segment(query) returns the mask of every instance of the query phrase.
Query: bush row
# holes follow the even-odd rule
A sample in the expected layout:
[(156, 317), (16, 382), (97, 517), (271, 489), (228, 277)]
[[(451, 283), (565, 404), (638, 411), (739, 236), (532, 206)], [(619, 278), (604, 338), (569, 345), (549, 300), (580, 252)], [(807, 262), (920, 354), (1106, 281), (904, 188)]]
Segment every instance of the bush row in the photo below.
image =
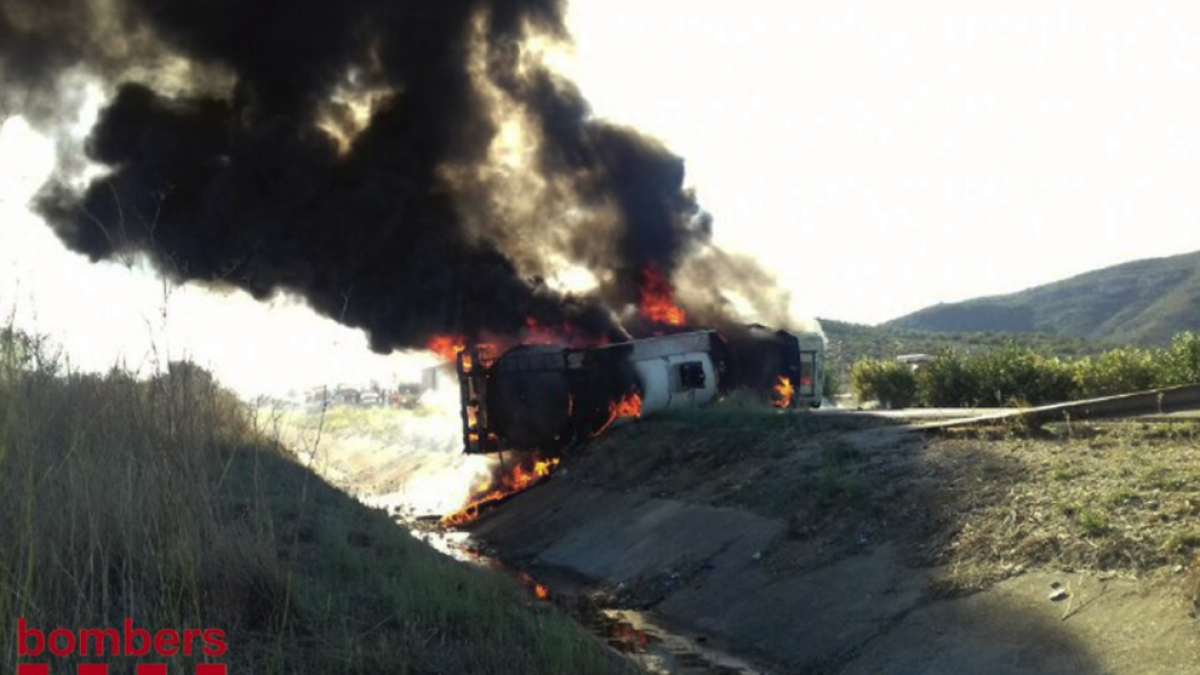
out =
[(859, 401), (878, 401), (886, 407), (978, 407), (1036, 405), (1097, 397), (1200, 382), (1200, 333), (1188, 332), (1177, 335), (1168, 347), (1158, 348), (1129, 347), (1112, 349), (1099, 355), (1067, 360), (1043, 355), (1012, 343), (991, 352), (968, 354), (949, 349), (938, 352), (932, 360), (918, 369), (887, 359), (862, 359), (853, 365), (850, 376), (852, 390)]

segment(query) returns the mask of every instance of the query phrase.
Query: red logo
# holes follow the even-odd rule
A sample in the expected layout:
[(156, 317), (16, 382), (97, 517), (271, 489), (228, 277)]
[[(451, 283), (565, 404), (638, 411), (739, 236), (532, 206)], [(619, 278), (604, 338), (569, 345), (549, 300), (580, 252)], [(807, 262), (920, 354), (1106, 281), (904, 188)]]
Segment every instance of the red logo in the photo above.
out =
[[(72, 630), (60, 628), (46, 631), (28, 626), (24, 617), (17, 620), (17, 653), (20, 658), (35, 658), (79, 656), (83, 658), (136, 657), (173, 657), (179, 655), (218, 658), (227, 652), (226, 633), (219, 629), (162, 629), (153, 634), (148, 630), (135, 627), (131, 619), (124, 619), (123, 630), (113, 628)], [(49, 675), (49, 663), (22, 663), (17, 666), (17, 675)], [(108, 675), (108, 663), (79, 663), (76, 668), (77, 675)], [(136, 675), (167, 675), (167, 665), (163, 663), (136, 663)], [(195, 675), (227, 675), (227, 665), (204, 663), (195, 665)]]

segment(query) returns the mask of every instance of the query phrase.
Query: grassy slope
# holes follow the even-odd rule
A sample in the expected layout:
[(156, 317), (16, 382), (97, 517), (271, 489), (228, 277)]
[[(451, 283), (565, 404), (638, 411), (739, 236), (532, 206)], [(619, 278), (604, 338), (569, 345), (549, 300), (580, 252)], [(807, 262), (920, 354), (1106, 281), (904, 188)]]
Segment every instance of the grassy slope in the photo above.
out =
[(878, 450), (863, 450), (848, 442), (844, 432), (882, 423), (818, 414), (779, 414), (736, 407), (730, 410), (674, 415), (618, 429), (573, 461), (572, 474), (604, 486), (747, 510), (788, 522), (787, 536), (763, 557), (769, 568), (782, 575), (818, 568), (860, 551), (861, 542), (896, 541), (913, 564), (940, 568), (946, 575), (932, 591), (951, 595), (976, 590), (1025, 570), (1039, 568), (1089, 570), (1142, 575), (1159, 574), (1177, 565), (1192, 566), (1190, 599), (1200, 602), (1200, 424), (1189, 422), (1156, 425), (1114, 424), (1064, 425), (1035, 435), (1016, 428), (974, 430)]
[(1165, 343), (1177, 332), (1200, 328), (1200, 251), (1177, 256), (1136, 261), (1094, 271), (1065, 280), (1032, 288), (1016, 293), (936, 305), (888, 322), (886, 327), (941, 331), (979, 331), (1036, 332), (1065, 337), (1084, 337), (1118, 342)]
[[(297, 463), (252, 427), (242, 407), (200, 370), (186, 365), (148, 383), (123, 375), (62, 377), (44, 369), (34, 372), (0, 368), (0, 523), (0, 635), (14, 635), (17, 616), (43, 628), (119, 626), (125, 616), (144, 628), (218, 627), (228, 632), (231, 672), (422, 673), (611, 673), (627, 669), (567, 618), (532, 603), (517, 583), (500, 574), (448, 560), (417, 541), (382, 514), (365, 508)], [(4, 641), (0, 668), (11, 672), (16, 658), (11, 641)]]

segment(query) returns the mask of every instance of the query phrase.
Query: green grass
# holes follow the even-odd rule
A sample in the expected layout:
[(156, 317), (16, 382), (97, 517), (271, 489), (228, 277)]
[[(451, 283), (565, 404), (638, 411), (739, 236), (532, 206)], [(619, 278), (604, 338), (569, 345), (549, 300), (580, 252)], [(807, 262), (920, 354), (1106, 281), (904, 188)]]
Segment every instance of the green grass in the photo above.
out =
[(1076, 515), (1080, 528), (1084, 535), (1089, 536), (1094, 536), (1106, 533), (1111, 529), (1111, 521), (1107, 513), (1103, 510), (1088, 506), (1084, 506), (1078, 510)]
[[(10, 345), (0, 351), (0, 531), (0, 635), (13, 636), (18, 616), (40, 629), (118, 627), (126, 616), (145, 629), (216, 627), (229, 635), (228, 663), (232, 672), (285, 673), (617, 673), (630, 669), (564, 615), (532, 603), (517, 582), (499, 573), (449, 560), (413, 538), (383, 513), (367, 509), (296, 462), (287, 450), (257, 431), (244, 407), (205, 372), (187, 363), (172, 364), (169, 374), (141, 380), (117, 369), (104, 376), (63, 374), (54, 360), (40, 362)], [(17, 660), (12, 640), (2, 640), (0, 668), (11, 672)], [(185, 672), (189, 660), (174, 659), (171, 672)]]
[(1108, 494), (1104, 499), (1104, 504), (1111, 508), (1122, 506), (1133, 500), (1136, 494), (1130, 487), (1122, 486)]
[(860, 512), (869, 507), (871, 491), (862, 470), (868, 459), (854, 447), (839, 440), (842, 433), (887, 425), (889, 421), (861, 416), (816, 414), (808, 411), (782, 412), (748, 399), (735, 399), (731, 404), (704, 410), (680, 412), (658, 416), (616, 429), (590, 444), (571, 460), (570, 471), (578, 480), (622, 490), (640, 490), (657, 496), (745, 509), (772, 517), (791, 519), (799, 513), (820, 512), (820, 518), (845, 510)]

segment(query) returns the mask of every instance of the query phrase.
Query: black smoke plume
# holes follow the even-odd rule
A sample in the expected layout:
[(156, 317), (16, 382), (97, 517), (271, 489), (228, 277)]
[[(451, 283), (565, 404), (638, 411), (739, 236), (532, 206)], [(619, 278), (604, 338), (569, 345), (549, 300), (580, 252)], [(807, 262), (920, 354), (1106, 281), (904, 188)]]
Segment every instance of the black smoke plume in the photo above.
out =
[[(637, 301), (638, 272), (649, 263), (671, 275), (693, 252), (708, 246), (709, 223), (684, 185), (684, 161), (635, 130), (594, 119), (580, 91), (531, 56), (530, 40), (566, 40), (563, 0), (48, 0), (0, 0), (0, 103), (47, 129), (70, 119), (78, 107), (80, 78), (100, 78), (113, 93), (86, 141), (86, 154), (111, 171), (83, 186), (64, 168), (44, 187), (36, 206), (66, 245), (97, 260), (134, 252), (147, 254), (171, 278), (232, 284), (264, 299), (283, 289), (301, 294), (321, 313), (368, 332), (375, 350), (422, 346), (436, 333), (518, 333), (530, 316), (543, 326), (569, 322), (577, 329), (616, 339), (624, 334), (612, 310)], [(503, 216), (496, 204), (514, 200), (488, 170), (505, 116), (525, 121), (537, 150), (525, 171), (540, 179), (534, 206)], [(599, 289), (584, 298), (554, 291), (537, 276), (546, 250), (597, 274)], [(560, 232), (567, 217), (574, 221), (570, 234)]]

